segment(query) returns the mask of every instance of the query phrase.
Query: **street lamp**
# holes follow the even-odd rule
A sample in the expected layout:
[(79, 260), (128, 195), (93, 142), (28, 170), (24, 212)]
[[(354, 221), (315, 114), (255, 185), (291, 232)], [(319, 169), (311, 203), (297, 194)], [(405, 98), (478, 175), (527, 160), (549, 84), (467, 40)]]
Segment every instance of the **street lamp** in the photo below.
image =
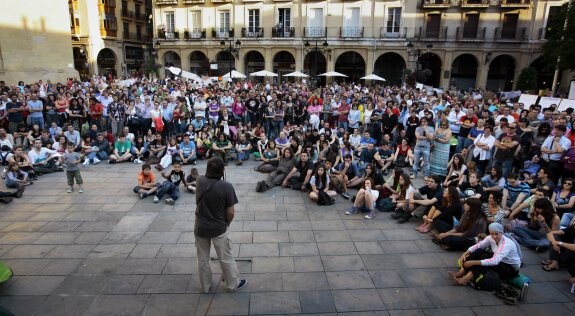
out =
[[(417, 78), (417, 74), (419, 71), (421, 61), (420, 59), (423, 54), (421, 49), (414, 49), (415, 45), (411, 42), (407, 42), (409, 43), (406, 45), (408, 56), (411, 57), (410, 60), (413, 60), (413, 57), (415, 57), (415, 68), (414, 73), (416, 74), (416, 78)], [(430, 43), (426, 44), (427, 49), (426, 53), (429, 53), (433, 47), (434, 46)]]
[[(230, 79), (232, 79), (232, 64), (233, 58), (238, 59), (239, 57), (239, 53), (241, 44), (242, 44), (240, 40), (238, 38), (234, 43), (234, 39), (229, 39), (227, 40), (221, 40), (220, 43), (222, 50), (227, 52), (234, 57), (229, 59), (229, 69)], [(226, 46), (227, 42), (229, 42), (229, 46), (227, 48)]]
[(318, 44), (318, 40), (315, 40), (315, 44), (313, 47), (308, 40), (304, 44), (304, 49), (307, 53), (311, 52), (315, 52), (314, 54), (314, 58), (313, 67), (311, 71), (311, 74), (314, 81), (314, 86), (318, 85), (317, 84), (317, 64), (318, 62), (317, 53), (325, 54), (327, 55), (329, 60), (331, 60), (331, 49), (327, 47), (330, 45), (328, 43), (325, 39), (321, 47)]

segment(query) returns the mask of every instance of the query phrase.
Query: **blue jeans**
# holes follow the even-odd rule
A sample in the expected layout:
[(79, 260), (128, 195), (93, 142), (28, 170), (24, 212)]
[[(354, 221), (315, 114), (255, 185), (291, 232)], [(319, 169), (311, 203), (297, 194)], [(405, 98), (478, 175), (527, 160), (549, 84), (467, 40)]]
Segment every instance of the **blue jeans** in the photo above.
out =
[(30, 126), (35, 125), (33, 124), (38, 124), (41, 130), (44, 129), (45, 125), (44, 122), (44, 118), (42, 117), (30, 117)]
[(575, 216), (575, 214), (573, 213), (564, 213), (561, 218), (560, 225), (562, 227), (568, 227), (571, 222)]
[(458, 143), (456, 148), (456, 152), (459, 153), (461, 152), (463, 148), (467, 148), (472, 145), (472, 141), (466, 137), (458, 136), (457, 139), (458, 139)]
[(515, 234), (515, 238), (519, 244), (529, 248), (534, 248), (538, 247), (549, 248), (549, 241), (546, 237), (546, 234), (542, 233), (538, 231), (532, 230), (526, 227), (516, 227), (511, 231)]
[(239, 152), (238, 151), (237, 156), (238, 161), (242, 161), (249, 160), (250, 154), (249, 152)]
[(177, 185), (169, 181), (164, 181), (156, 193), (156, 198), (157, 196), (159, 200), (160, 199), (164, 196), (162, 195), (168, 194), (174, 201), (178, 199), (179, 197), (179, 189)]
[(414, 161), (413, 165), (412, 170), (415, 175), (417, 175), (418, 171), (419, 163), (421, 157), (423, 157), (423, 172), (424, 176), (429, 176), (430, 172), (430, 148), (426, 147), (418, 146), (416, 144), (414, 151)]
[(97, 158), (101, 160), (105, 160), (108, 159), (108, 155), (107, 152), (103, 151), (98, 151), (100, 152), (91, 152), (86, 156), (91, 160), (92, 160), (97, 157)]
[(502, 170), (502, 175), (505, 177), (507, 177), (511, 171), (512, 169), (512, 165), (513, 161), (512, 159), (508, 160), (496, 160), (494, 159), (495, 163), (494, 161), (493, 167), (500, 167)]
[(346, 121), (344, 122), (338, 122), (337, 125), (338, 129), (342, 127), (344, 128), (344, 131), (348, 131), (348, 122)]

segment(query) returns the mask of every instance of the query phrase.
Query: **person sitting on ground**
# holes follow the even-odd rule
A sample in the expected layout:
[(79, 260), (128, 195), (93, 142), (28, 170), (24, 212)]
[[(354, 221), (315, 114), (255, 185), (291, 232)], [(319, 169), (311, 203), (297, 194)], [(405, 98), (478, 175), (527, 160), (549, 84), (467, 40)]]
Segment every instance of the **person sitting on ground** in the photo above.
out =
[(172, 163), (178, 157), (179, 153), (179, 148), (177, 144), (178, 142), (176, 138), (172, 137), (173, 138), (170, 138), (167, 146), (165, 155), (161, 158), (159, 163), (155, 166), (158, 171), (162, 171), (164, 169), (168, 168)]
[(103, 160), (108, 159), (110, 151), (110, 147), (109, 142), (105, 138), (103, 133), (99, 133), (96, 138), (96, 139), (92, 141), (90, 149), (86, 150), (87, 154), (85, 159), (83, 163), (84, 165), (88, 165), (91, 163), (96, 164)]
[[(481, 199), (483, 192), (483, 188), (479, 182), (479, 178), (476, 172), (470, 172), (467, 177), (468, 181), (465, 182), (458, 187), (459, 193), (459, 197), (463, 199), (472, 198), (476, 198)], [(497, 191), (491, 191), (494, 192), (499, 192)]]
[(28, 153), (28, 157), (34, 167), (37, 174), (45, 174), (54, 172), (59, 171), (64, 171), (60, 168), (56, 168), (56, 162), (59, 158), (59, 155), (54, 151), (42, 146), (42, 142), (38, 139), (34, 141), (33, 147)]
[(356, 183), (359, 178), (360, 180), (360, 173), (357, 164), (352, 161), (352, 157), (349, 153), (348, 155), (344, 156), (344, 161), (335, 167), (335, 173), (334, 171), (336, 185), (342, 185), (342, 191), (341, 195), (346, 199), (350, 199), (350, 195), (348, 193), (348, 188), (352, 183)]
[(432, 175), (427, 178), (427, 184), (412, 194), (409, 201), (409, 208), (398, 217), (398, 223), (404, 223), (414, 216), (418, 218), (421, 218), (428, 213), (432, 206), (438, 207), (443, 196), (443, 189), (440, 184), (440, 177), (436, 175)]
[(370, 178), (366, 178), (363, 183), (361, 188), (356, 195), (354, 205), (351, 210), (345, 212), (346, 215), (350, 215), (362, 210), (368, 211), (368, 214), (363, 217), (369, 219), (373, 219), (375, 216), (375, 205), (377, 200), (379, 196), (379, 191), (372, 187), (372, 181)]
[(286, 135), (282, 130), (279, 134), (279, 135), (275, 140), (275, 142), (278, 148), (281, 150), (290, 146), (290, 142)]
[(151, 169), (151, 165), (146, 163), (141, 166), (141, 171), (138, 175), (138, 185), (134, 187), (133, 191), (140, 196), (141, 199), (145, 198), (150, 195), (153, 195), (158, 189), (160, 185), (159, 183), (156, 183), (155, 177)]
[(190, 135), (184, 134), (183, 136), (183, 140), (180, 144), (179, 146), (179, 150), (178, 154), (182, 165), (191, 164), (192, 164), (196, 165), (197, 161), (196, 152), (196, 147), (194, 143), (190, 138)]
[(224, 162), (224, 164), (226, 167), (231, 157), (231, 153), (232, 145), (225, 134), (224, 133), (220, 133), (217, 137), (216, 141), (213, 143), (212, 150), (214, 157), (220, 157)]
[(416, 230), (421, 233), (426, 233), (430, 231), (432, 226), (438, 225), (452, 228), (454, 225), (454, 219), (459, 220), (461, 219), (462, 211), (462, 206), (459, 197), (459, 193), (455, 187), (450, 186), (444, 190), (440, 206), (432, 206), (428, 214), (423, 216), (423, 222)]
[(512, 230), (515, 240), (525, 247), (534, 249), (538, 252), (545, 250), (549, 247), (549, 241), (547, 238), (547, 233), (549, 230), (556, 231), (560, 229), (560, 219), (555, 210), (551, 202), (547, 199), (543, 198), (538, 198), (533, 205), (533, 212), (531, 215), (531, 219), (527, 227), (519, 226), (515, 226)]
[(251, 144), (247, 139), (245, 134), (239, 134), (239, 139), (236, 143), (235, 147), (237, 156), (237, 161), (236, 165), (242, 165), (244, 160), (245, 161), (249, 160), (250, 154), (252, 150), (252, 148)]
[(523, 181), (529, 185), (531, 189), (531, 193), (534, 193), (537, 188), (542, 188), (552, 193), (555, 187), (555, 183), (549, 179), (550, 171), (548, 167), (541, 167), (534, 178), (530, 178)]
[(289, 173), (285, 178), (282, 183), (282, 187), (288, 187), (288, 185), (294, 190), (307, 191), (309, 183), (313, 170), (313, 163), (309, 159), (308, 153), (305, 151), (300, 154), (300, 160)]
[(545, 260), (541, 262), (543, 265), (543, 269), (547, 271), (551, 271), (560, 269), (560, 265), (566, 266), (567, 270), (570, 275), (570, 280), (572, 284), (575, 284), (575, 219), (572, 219), (566, 226), (557, 231), (548, 230), (547, 237), (550, 242), (552, 247), (549, 250), (549, 260)]
[(414, 158), (412, 149), (409, 145), (408, 140), (407, 138), (402, 138), (400, 142), (400, 145), (398, 145), (395, 153), (393, 162), (395, 166), (402, 167), (408, 167), (412, 166)]
[(383, 186), (384, 182), (384, 179), (382, 174), (380, 170), (375, 167), (374, 164), (369, 163), (365, 166), (362, 177), (357, 179), (348, 186), (349, 187), (356, 187), (361, 185), (366, 178), (371, 178), (373, 182), (372, 184), (374, 189), (379, 189)]
[(317, 167), (313, 175), (310, 180), (310, 184), (311, 190), (309, 196), (312, 201), (317, 202), (319, 198), (319, 191), (325, 192), (333, 201), (337, 195), (337, 193), (329, 189), (330, 179), (327, 174), (325, 165), (321, 164), (317, 166)]
[(558, 186), (553, 192), (551, 200), (559, 216), (563, 216), (565, 214), (569, 214), (574, 215), (570, 212), (572, 212), (575, 205), (575, 192), (574, 179), (567, 177), (563, 177), (561, 187)]
[(470, 198), (465, 201), (463, 207), (463, 213), (459, 222), (454, 228), (444, 221), (435, 221), (432, 230), (434, 238), (432, 241), (440, 245), (443, 250), (461, 250), (466, 249), (476, 243), (476, 237), (480, 234), (486, 233), (487, 225), (487, 219), (485, 214), (482, 210), (481, 200), (474, 198)]
[(149, 144), (145, 142), (143, 137), (142, 136), (138, 136), (135, 140), (132, 147), (131, 152), (134, 157), (134, 163), (138, 163), (137, 164), (141, 163), (146, 160), (149, 154), (148, 149), (147, 151), (148, 145)]
[(493, 191), (498, 191), (503, 192), (506, 183), (505, 179), (502, 175), (502, 171), (500, 167), (494, 167), (487, 170), (486, 174), (482, 179), (481, 177), (481, 182), (483, 187), (484, 195), (483, 200), (487, 199), (487, 194)]
[(387, 175), (388, 169), (392, 167), (395, 158), (393, 149), (387, 141), (383, 141), (374, 158), (381, 170), (384, 175)]
[[(391, 199), (392, 197), (392, 202), (396, 204), (395, 214), (403, 214), (403, 211), (399, 211), (409, 208), (409, 200), (411, 196), (416, 190), (412, 184), (409, 175), (405, 173), (400, 168), (401, 172), (398, 177), (397, 184), (393, 188), (387, 183), (383, 186), (392, 192)], [(397, 167), (393, 170), (393, 175), (398, 174)], [(381, 190), (380, 193), (381, 196)]]
[(515, 173), (510, 173), (507, 177), (505, 186), (503, 190), (502, 207), (507, 210), (511, 210), (514, 209), (523, 202), (526, 198), (530, 196), (530, 189), (529, 185), (519, 180)]
[(296, 164), (292, 154), (293, 152), (291, 148), (286, 148), (283, 152), (281, 159), (279, 160), (277, 168), (271, 172), (265, 181), (259, 181), (256, 187), (256, 192), (263, 192), (272, 188), (275, 186), (280, 186), (285, 178), (294, 168)]
[(540, 155), (535, 154), (531, 159), (532, 160), (526, 160), (523, 164), (523, 168), (519, 170), (519, 173), (522, 177), (522, 179), (530, 179), (536, 176), (541, 167), (541, 160), (539, 156)]
[(261, 158), (262, 164), (255, 168), (256, 171), (264, 173), (270, 173), (276, 169), (281, 156), (280, 151), (276, 146), (275, 141), (272, 140), (267, 142), (265, 149), (261, 153)]
[(156, 133), (154, 138), (149, 144), (148, 146), (149, 156), (148, 162), (151, 164), (157, 164), (164, 155), (167, 147), (160, 133)]
[[(16, 193), (17, 192), (24, 192), (24, 187), (31, 184), (28, 178), (28, 174), (20, 169), (16, 163), (9, 163), (5, 176), (5, 184), (7, 188), (17, 189)], [(16, 196), (21, 198), (21, 193), (20, 196)]]
[(522, 203), (515, 207), (504, 212), (511, 222), (516, 219), (521, 221), (528, 222), (531, 215), (532, 214), (535, 201), (541, 198), (548, 198), (548, 190), (542, 189), (536, 189), (535, 193), (523, 201)]
[(24, 153), (22, 145), (15, 145), (13, 149), (14, 153), (8, 156), (8, 163), (16, 163), (20, 169), (28, 173), (29, 179), (33, 181), (38, 179), (38, 175), (36, 174), (34, 169), (31, 164), (27, 154)]
[(160, 186), (156, 192), (153, 202), (155, 203), (159, 202), (165, 194), (169, 194), (170, 198), (165, 199), (165, 203), (169, 205), (174, 205), (176, 200), (179, 198), (179, 186), (181, 182), (187, 189), (185, 174), (181, 169), (181, 163), (178, 161), (176, 161), (172, 164), (173, 168), (169, 174), (161, 173), (162, 177), (166, 179)]
[(199, 175), (198, 169), (196, 168), (192, 168), (190, 171), (190, 172), (186, 177), (187, 188), (188, 192), (193, 193), (195, 194), (197, 187), (196, 182)]
[(128, 162), (132, 159), (131, 149), (132, 145), (129, 140), (126, 139), (126, 135), (121, 133), (118, 141), (114, 145), (114, 150), (113, 154), (109, 158), (109, 164), (117, 163)]
[(462, 255), (458, 261), (461, 266), (459, 272), (450, 272), (456, 283), (460, 285), (466, 285), (477, 276), (484, 274), (488, 269), (496, 272), (502, 280), (508, 280), (518, 276), (521, 265), (521, 251), (519, 245), (511, 238), (504, 235), (504, 229), (502, 225), (498, 223), (491, 223), (489, 226), (489, 234), (486, 238), (470, 247)]
[(489, 223), (497, 222), (501, 224), (505, 224), (506, 219), (505, 218), (507, 214), (501, 207), (502, 193), (498, 191), (494, 191), (489, 194), (487, 204), (485, 208), (485, 212)]

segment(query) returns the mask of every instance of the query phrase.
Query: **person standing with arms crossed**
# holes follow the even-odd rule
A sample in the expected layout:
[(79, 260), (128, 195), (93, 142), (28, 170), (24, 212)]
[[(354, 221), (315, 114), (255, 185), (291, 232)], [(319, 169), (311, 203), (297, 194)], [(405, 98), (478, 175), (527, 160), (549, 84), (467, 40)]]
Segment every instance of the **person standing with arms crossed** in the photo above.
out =
[(234, 259), (232, 255), (231, 240), (228, 234), (228, 228), (234, 217), (234, 205), (239, 202), (232, 184), (223, 180), (225, 170), (224, 161), (217, 156), (208, 160), (205, 176), (199, 176), (197, 180), (196, 203), (196, 216), (194, 232), (196, 244), (201, 288), (204, 293), (209, 293), (212, 285), (212, 272), (210, 266), (210, 245), (212, 241), (221, 266), (223, 280), (228, 291), (235, 291), (244, 287), (247, 283), (246, 279), (241, 279)]

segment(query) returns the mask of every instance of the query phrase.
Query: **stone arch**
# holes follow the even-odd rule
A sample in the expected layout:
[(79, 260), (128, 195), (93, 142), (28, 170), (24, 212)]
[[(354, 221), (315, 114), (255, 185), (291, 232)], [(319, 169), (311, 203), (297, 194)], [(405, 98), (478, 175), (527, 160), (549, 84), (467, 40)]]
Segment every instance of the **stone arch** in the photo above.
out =
[(365, 60), (361, 54), (357, 52), (353, 51), (349, 51), (343, 53), (337, 57), (335, 64), (335, 71), (347, 75), (346, 81), (350, 81), (357, 82), (361, 77), (365, 76), (366, 69), (366, 65)]
[(451, 68), (451, 84), (461, 89), (476, 88), (476, 80), (479, 63), (477, 58), (475, 55), (468, 53), (462, 53), (455, 58), (452, 63)]
[(104, 48), (100, 50), (97, 56), (98, 74), (103, 75), (107, 75), (111, 74), (113, 77), (117, 77), (117, 58), (116, 54), (112, 49), (108, 48)]
[(327, 63), (326, 58), (324, 54), (318, 51), (311, 51), (305, 55), (304, 60), (304, 72), (310, 75), (313, 84), (315, 85), (319, 83), (325, 84), (325, 77), (318, 77), (318, 75), (326, 72), (327, 68)]
[(531, 62), (529, 66), (533, 68), (537, 71), (537, 89), (544, 89), (551, 88), (553, 84), (553, 80), (554, 72), (553, 66), (550, 66), (545, 60), (544, 56), (540, 56)]
[(428, 52), (421, 55), (418, 59), (416, 63), (416, 81), (427, 85), (435, 87), (439, 87), (440, 83), (442, 67), (442, 61), (439, 55), (434, 53)]
[(280, 76), (292, 72), (296, 70), (295, 65), (295, 58), (292, 53), (288, 51), (283, 50), (276, 53), (273, 58), (273, 68), (272, 72), (276, 73)]
[(256, 50), (251, 50), (244, 55), (244, 71), (246, 75), (247, 75), (254, 72), (260, 71), (265, 69), (265, 60), (264, 55), (260, 52)]
[(516, 65), (517, 65), (515, 58), (513, 56), (505, 54), (501, 54), (492, 59), (489, 65), (486, 88), (490, 90), (498, 90), (509, 91), (513, 89)]
[(200, 76), (204, 75), (208, 75), (210, 71), (210, 67), (209, 60), (205, 53), (200, 51), (194, 51), (190, 53), (189, 58), (190, 67), (189, 71), (196, 74)]
[(386, 84), (396, 85), (400, 85), (402, 83), (404, 76), (406, 67), (406, 63), (404, 59), (400, 54), (393, 52), (388, 52), (379, 56), (376, 60), (374, 64), (374, 74), (382, 77), (386, 80)]
[(216, 54), (216, 56), (215, 60), (218, 66), (217, 70), (212, 71), (212, 75), (223, 75), (227, 73), (236, 68), (235, 64), (236, 60), (235, 58), (230, 52), (226, 51), (221, 51)]

